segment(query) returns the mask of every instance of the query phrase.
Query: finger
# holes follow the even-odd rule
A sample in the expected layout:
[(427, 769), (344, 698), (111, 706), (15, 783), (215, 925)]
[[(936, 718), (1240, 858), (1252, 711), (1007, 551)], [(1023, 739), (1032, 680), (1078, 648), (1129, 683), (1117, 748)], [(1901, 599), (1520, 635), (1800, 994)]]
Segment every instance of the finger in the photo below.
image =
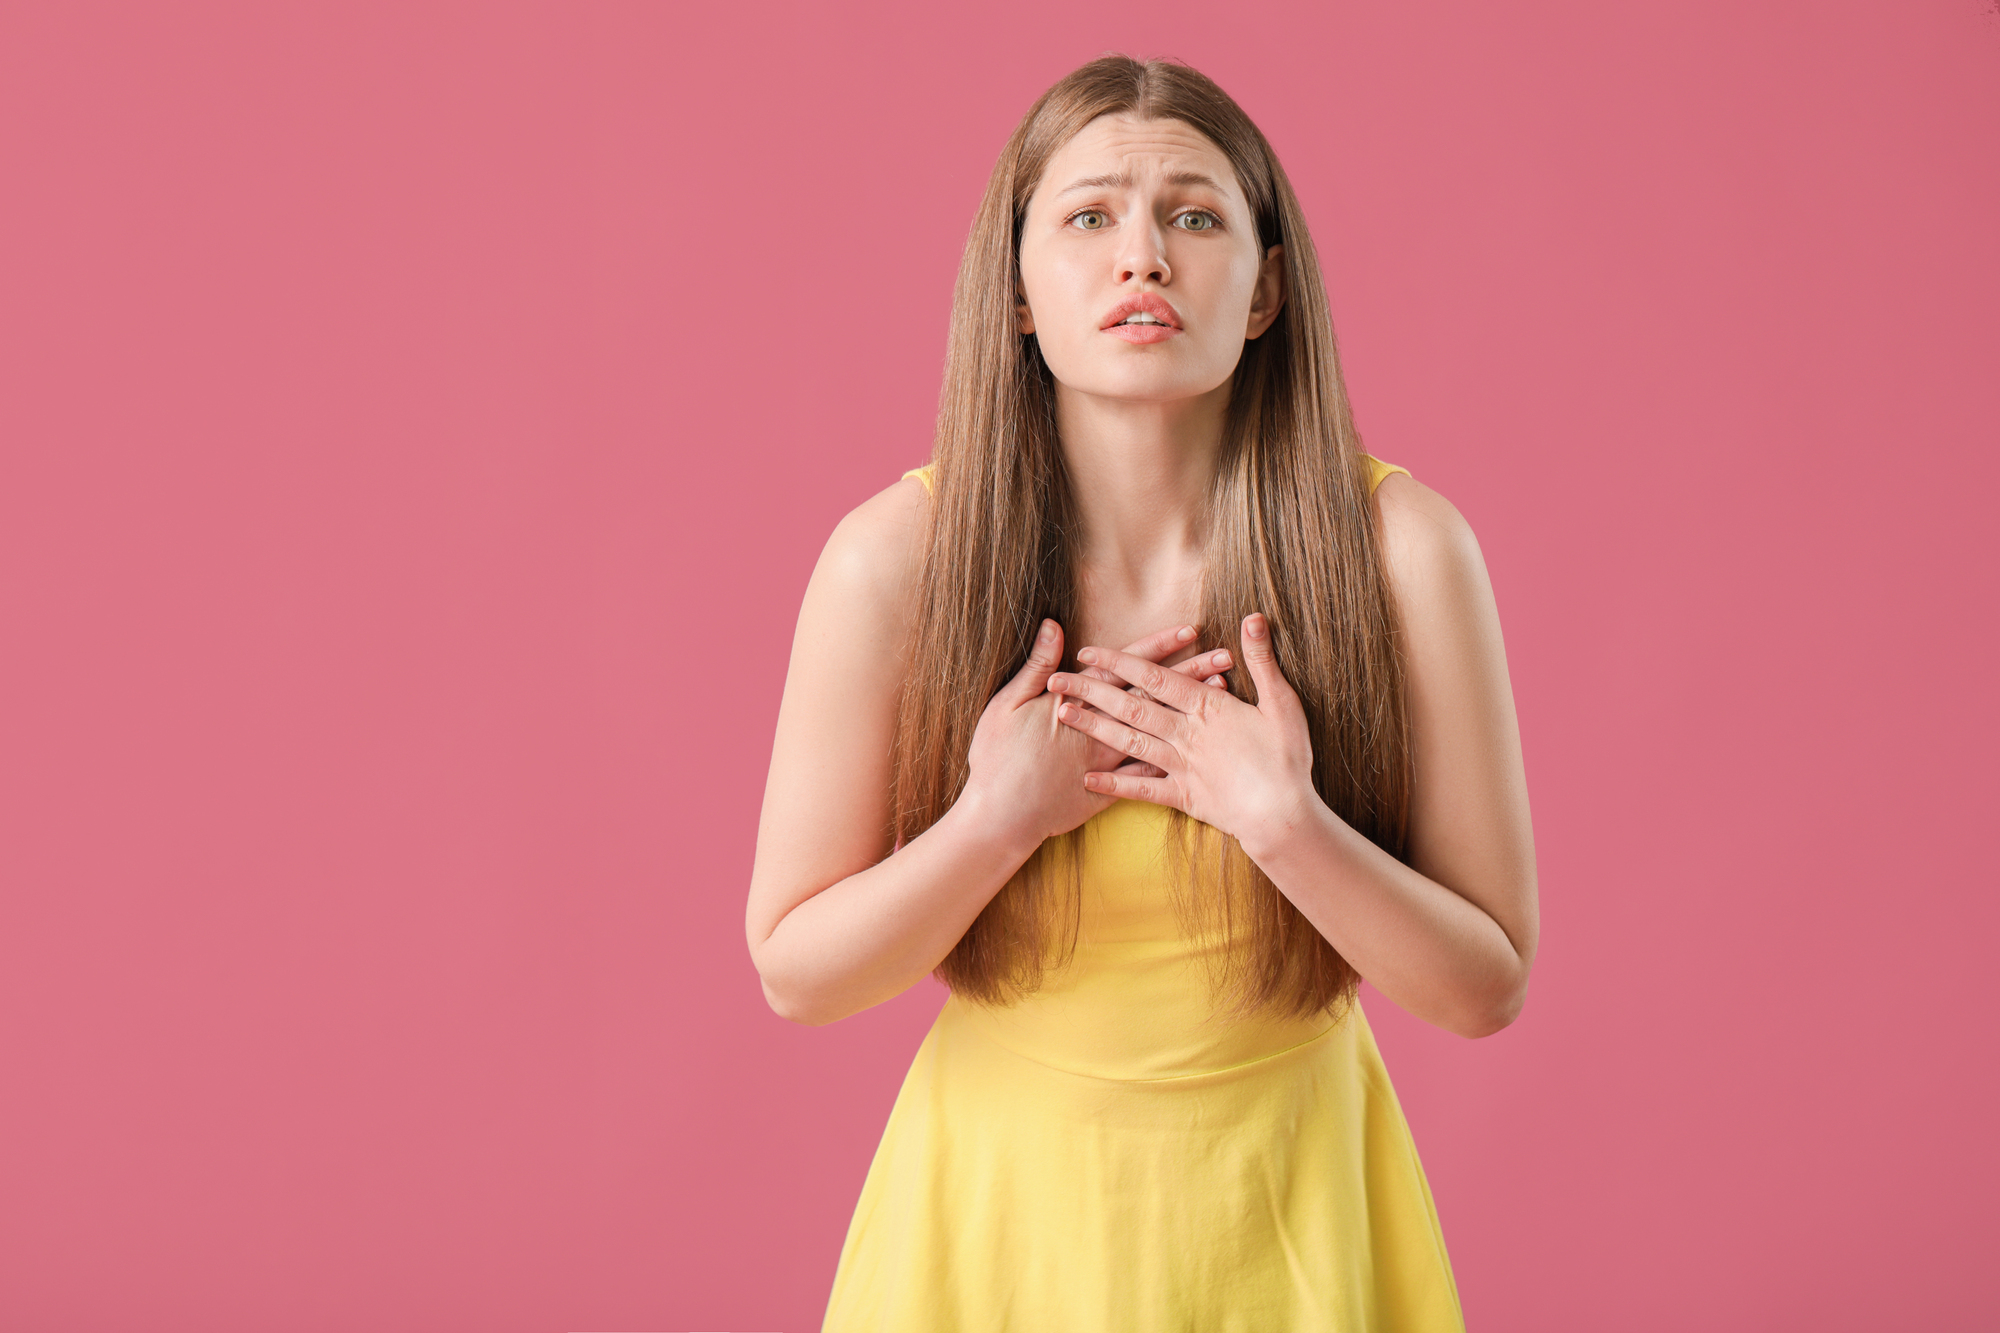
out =
[[(1127, 647), (1125, 652), (1157, 662), (1184, 648), (1197, 637), (1197, 629), (1190, 624), (1155, 632)], [(1098, 679), (1109, 681), (1113, 677), (1101, 670), (1086, 667), (1086, 672)]]
[(1269, 621), (1261, 612), (1253, 612), (1242, 621), (1242, 639), (1247, 668), (1256, 687), (1259, 707), (1273, 706), (1278, 707), (1296, 706), (1296, 697), (1278, 666)]
[(1018, 707), (1043, 693), (1049, 678), (1061, 664), (1063, 638), (1061, 627), (1056, 621), (1044, 619), (1024, 665), (1004, 690)]
[(1142, 695), (1125, 690), (1116, 685), (1084, 677), (1079, 673), (1058, 673), (1050, 678), (1048, 688), (1050, 692), (1087, 703), (1100, 712), (1137, 729), (1164, 737), (1177, 736), (1183, 719), (1181, 715)]
[(1128, 646), (1124, 651), (1130, 654), (1157, 662), (1192, 643), (1197, 636), (1196, 626), (1181, 625), (1156, 632)]
[(1173, 746), (1162, 738), (1126, 725), (1112, 718), (1074, 702), (1065, 701), (1057, 706), (1056, 717), (1059, 722), (1092, 737), (1113, 750), (1170, 772), (1178, 763), (1178, 755)]
[(1112, 772), (1091, 772), (1084, 775), (1084, 784), (1090, 790), (1098, 794), (1124, 799), (1136, 799), (1179, 809), (1177, 787), (1170, 779), (1141, 777), (1126, 774), (1121, 770)]
[(1086, 647), (1079, 652), (1078, 660), (1086, 665), (1105, 668), (1116, 678), (1139, 688), (1167, 705), (1186, 713), (1213, 700), (1209, 692), (1183, 674), (1131, 655), (1099, 647)]
[(1143, 777), (1167, 777), (1166, 771), (1155, 766), (1136, 760), (1128, 760), (1109, 771), (1123, 775)]
[(1223, 676), (1218, 674), (1210, 677), (1205, 682), (1207, 685), (1218, 688), (1226, 688), (1226, 682)]
[(1168, 669), (1180, 672), (1192, 678), (1204, 678), (1219, 674), (1231, 668), (1234, 664), (1229, 649), (1222, 648), (1203, 654), (1199, 654), (1181, 663), (1174, 665)]

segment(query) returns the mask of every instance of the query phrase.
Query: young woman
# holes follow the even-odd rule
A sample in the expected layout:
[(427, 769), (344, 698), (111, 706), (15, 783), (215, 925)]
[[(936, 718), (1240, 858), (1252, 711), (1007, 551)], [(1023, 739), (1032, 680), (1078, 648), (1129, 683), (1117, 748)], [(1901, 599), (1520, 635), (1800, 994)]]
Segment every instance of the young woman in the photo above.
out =
[(1473, 1038), (1504, 1028), (1521, 1009), (1537, 934), (1535, 871), (1519, 741), (1493, 596), (1473, 534), (1445, 499), (1358, 448), (1320, 277), (1300, 206), (1262, 134), (1216, 85), (1183, 65), (1105, 57), (1064, 78), (1031, 109), (1002, 152), (963, 257), (934, 460), (850, 513), (831, 537), (804, 599), (778, 726), (746, 919), (750, 948), (774, 1010), (800, 1023), (826, 1024), (888, 999), (934, 971), (952, 990), (903, 1084), (853, 1217), (826, 1314), (826, 1330), (1426, 1330), (1462, 1328), (1457, 1295), (1422, 1169), (1353, 990), (1359, 977), (1420, 1018)]

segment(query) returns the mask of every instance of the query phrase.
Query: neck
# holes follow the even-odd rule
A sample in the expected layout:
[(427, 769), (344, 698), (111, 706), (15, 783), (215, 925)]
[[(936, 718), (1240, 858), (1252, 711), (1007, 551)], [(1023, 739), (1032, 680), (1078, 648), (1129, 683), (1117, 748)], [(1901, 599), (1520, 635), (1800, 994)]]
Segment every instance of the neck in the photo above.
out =
[(1080, 522), (1077, 556), (1085, 577), (1125, 595), (1141, 595), (1198, 574), (1205, 545), (1205, 499), (1221, 447), (1229, 384), (1198, 397), (1161, 403), (1111, 399), (1077, 393), (1057, 384), (1056, 418)]

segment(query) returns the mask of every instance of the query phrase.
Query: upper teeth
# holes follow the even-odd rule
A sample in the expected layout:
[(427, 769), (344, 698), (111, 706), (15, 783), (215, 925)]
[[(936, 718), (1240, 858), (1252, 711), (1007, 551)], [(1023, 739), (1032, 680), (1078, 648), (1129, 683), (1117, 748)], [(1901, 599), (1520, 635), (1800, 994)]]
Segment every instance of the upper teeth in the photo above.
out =
[(1159, 323), (1163, 322), (1150, 314), (1142, 311), (1127, 317), (1122, 323)]

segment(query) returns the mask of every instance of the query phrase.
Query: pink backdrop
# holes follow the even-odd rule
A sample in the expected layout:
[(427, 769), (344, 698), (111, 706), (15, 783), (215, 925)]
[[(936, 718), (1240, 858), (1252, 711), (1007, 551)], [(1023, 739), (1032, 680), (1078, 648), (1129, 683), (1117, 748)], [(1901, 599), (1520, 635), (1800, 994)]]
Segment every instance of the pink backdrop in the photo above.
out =
[(1370, 1004), (1431, 1175), (1470, 1318), (1479, 1330), (1971, 1328), (1998, 1307), (1994, 1125), (1995, 446), (2000, 436), (2000, 18), (1988, 0), (1065, 5), (7, 6), (0, 42), (0, 1326), (56, 1330), (815, 1329), (850, 1208), (936, 987), (825, 1030), (790, 1027), (765, 1011), (740, 932), (754, 822), (794, 610), (819, 545), (840, 513), (926, 455), (955, 258), (998, 145), (1040, 88), (1105, 48), (1182, 56), (1219, 78), (1272, 135), (1316, 226), (1366, 442), (1455, 499), (1483, 537), (1509, 634), (1544, 870), (1545, 946), (1526, 1016), (1500, 1037), (1467, 1044)]

